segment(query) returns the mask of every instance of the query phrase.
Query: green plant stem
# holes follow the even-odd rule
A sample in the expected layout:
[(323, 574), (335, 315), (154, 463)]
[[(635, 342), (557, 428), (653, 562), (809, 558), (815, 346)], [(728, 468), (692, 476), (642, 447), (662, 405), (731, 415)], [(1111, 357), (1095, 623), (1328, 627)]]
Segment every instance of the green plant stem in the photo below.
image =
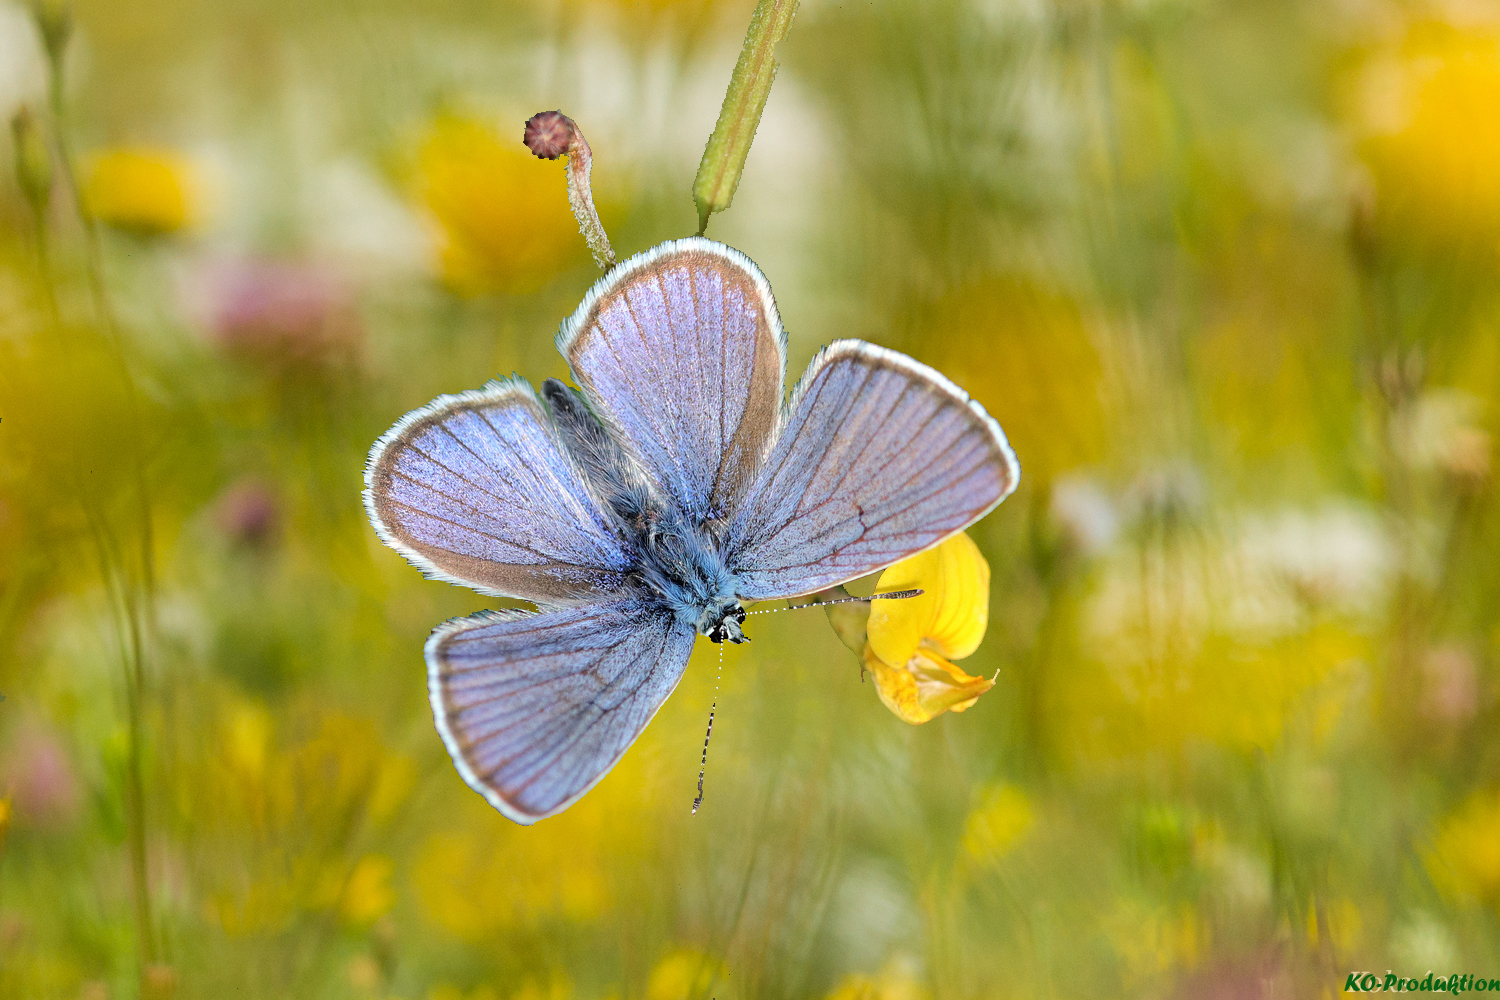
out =
[(105, 330), (126, 397), (126, 410), (133, 442), (132, 461), (139, 545), (136, 572), (132, 572), (103, 513), (96, 509), (84, 488), (79, 493), (98, 548), (103, 579), (121, 625), (127, 720), (127, 756), (125, 780), (126, 833), (140, 976), (157, 958), (146, 839), (146, 799), (143, 758), (148, 636), (154, 616), (154, 532), (151, 497), (140, 449), (144, 434), (140, 397), (127, 362), (122, 333), (105, 285), (101, 242), (96, 226), (85, 209), (67, 129), (66, 91), (62, 52), (48, 49), (48, 92), (55, 160), (83, 232), (87, 280), (99, 322)]
[(37, 264), (49, 318), (60, 336), (64, 334), (58, 297), (54, 285), (54, 277), (50, 246), (44, 210), (41, 206), (33, 206), (33, 216), (35, 233)]
[(714, 130), (706, 147), (693, 187), (693, 193), (699, 216), (699, 234), (705, 233), (709, 215), (727, 209), (731, 204), (776, 73), (775, 46), (786, 37), (798, 6), (798, 0), (758, 0)]
[(82, 226), (87, 272), (91, 295), (100, 320), (109, 332), (119, 351), (119, 329), (103, 281), (102, 252), (97, 231), (84, 206), (71, 147), (65, 129), (66, 117), (65, 80), (60, 58), (48, 63), (48, 83), (49, 105), (53, 121), (53, 138), (55, 157), (63, 182)]
[(124, 561), (119, 546), (102, 514), (84, 492), (80, 492), (86, 517), (92, 532), (108, 599), (114, 611), (121, 644), (127, 718), (127, 756), (125, 780), (126, 822), (134, 915), (140, 931), (137, 936), (138, 954), (142, 969), (155, 960), (152, 905), (149, 890), (144, 811), (145, 798), (141, 748), (144, 741), (143, 703), (145, 688), (144, 639), (136, 590), (120, 571)]

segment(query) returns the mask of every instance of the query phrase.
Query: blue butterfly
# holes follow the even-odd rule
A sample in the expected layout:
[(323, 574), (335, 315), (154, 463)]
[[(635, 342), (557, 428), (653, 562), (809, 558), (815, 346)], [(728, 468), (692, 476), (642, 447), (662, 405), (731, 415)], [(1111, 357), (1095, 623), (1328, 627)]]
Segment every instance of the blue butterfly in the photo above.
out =
[(743, 642), (744, 604), (803, 596), (858, 578), (933, 546), (978, 520), (1014, 490), (1020, 470), (999, 424), (950, 380), (907, 356), (851, 339), (824, 347), (783, 404), (787, 345), (768, 283), (753, 261), (725, 245), (694, 237), (660, 245), (615, 267), (592, 288), (556, 338), (578, 389), (548, 378), (539, 393), (519, 377), (438, 399), (404, 417), (373, 446), (366, 471), (365, 506), (380, 538), (431, 577), (535, 604), (539, 611), (489, 611), (441, 624), (425, 644), (430, 696), (438, 730), (464, 780), (506, 817), (526, 825), (566, 809), (603, 778), (640, 734), (682, 678), (695, 638)]

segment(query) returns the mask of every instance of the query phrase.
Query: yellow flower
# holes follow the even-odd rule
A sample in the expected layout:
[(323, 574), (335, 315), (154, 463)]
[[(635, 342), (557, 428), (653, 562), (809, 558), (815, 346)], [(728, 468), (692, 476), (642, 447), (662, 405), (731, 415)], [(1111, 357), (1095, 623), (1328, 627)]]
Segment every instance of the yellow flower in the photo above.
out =
[(930, 550), (889, 567), (880, 577), (877, 591), (920, 589), (925, 593), (915, 598), (872, 602), (863, 660), (874, 676), (880, 698), (893, 712), (909, 723), (920, 724), (946, 711), (964, 711), (995, 682), (968, 675), (948, 661), (973, 654), (987, 629), (989, 566), (975, 544), (962, 532)]
[(395, 894), (390, 884), (394, 866), (390, 858), (380, 855), (370, 854), (360, 859), (349, 876), (343, 891), (340, 906), (343, 915), (350, 924), (363, 925), (371, 924), (390, 910), (395, 902)]
[(1134, 986), (1175, 968), (1194, 968), (1205, 946), (1198, 916), (1190, 905), (1182, 904), (1176, 907), (1158, 906), (1121, 898), (1105, 921), (1105, 933), (1122, 962), (1125, 981)]
[(417, 152), (415, 194), (436, 225), (442, 274), (452, 290), (467, 296), (492, 292), (522, 292), (539, 286), (584, 251), (584, 243), (568, 204), (563, 173), (558, 165), (537, 160), (523, 146), (518, 133), (507, 142), (485, 123), (456, 115), (444, 115), (432, 123)]
[(1109, 452), (1110, 423), (1106, 415), (1105, 367), (1081, 307), (1063, 295), (1028, 282), (994, 279), (963, 286), (923, 309), (922, 338), (931, 354), (922, 358), (950, 376), (999, 420), (1033, 483), (1047, 483), (1066, 472), (1101, 462)]
[(200, 209), (196, 171), (188, 160), (176, 152), (164, 149), (119, 147), (96, 152), (86, 163), (82, 193), (85, 210), (94, 218), (117, 228), (142, 234), (165, 234), (179, 231), (197, 222)]
[(1426, 858), (1426, 865), (1435, 883), (1450, 897), (1476, 899), (1487, 906), (1500, 907), (1500, 791), (1476, 792), (1441, 824)]
[(566, 977), (554, 975), (549, 981), (543, 982), (536, 979), (527, 979), (518, 990), (512, 994), (510, 1000), (569, 1000), (573, 993), (572, 984)]
[(715, 982), (724, 978), (727, 974), (722, 964), (704, 953), (682, 948), (668, 955), (657, 964), (650, 974), (647, 989), (647, 1000), (680, 1000), (707, 995)]
[(1398, 53), (1382, 53), (1366, 63), (1361, 86), (1366, 136), (1362, 147), (1375, 179), (1381, 211), (1415, 231), (1444, 236), (1494, 236), (1500, 229), (1500, 121), (1493, 112), (1500, 103), (1500, 34), (1484, 30), (1465, 30), (1425, 23), (1414, 28)]
[(928, 1000), (930, 994), (911, 968), (912, 963), (901, 958), (892, 959), (877, 975), (851, 974), (844, 979), (836, 990), (828, 996), (827, 1000)]
[(610, 902), (610, 888), (599, 857), (578, 842), (561, 837), (525, 836), (503, 828), (485, 827), (483, 831), (465, 830), (432, 834), (421, 846), (413, 875), (417, 897), (428, 920), (465, 940), (475, 943), (534, 921), (559, 918), (581, 923), (597, 919)]
[(985, 789), (979, 797), (979, 801), (966, 818), (962, 836), (962, 844), (967, 857), (979, 862), (993, 862), (1003, 857), (1034, 825), (1034, 814), (1030, 801), (1024, 792), (1014, 786), (1002, 784)]

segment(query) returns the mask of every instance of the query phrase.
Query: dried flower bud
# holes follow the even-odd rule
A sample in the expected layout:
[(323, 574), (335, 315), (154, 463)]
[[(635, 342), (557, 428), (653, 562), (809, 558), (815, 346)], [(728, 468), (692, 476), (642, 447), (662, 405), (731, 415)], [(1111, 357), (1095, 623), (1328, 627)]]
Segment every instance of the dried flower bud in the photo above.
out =
[(579, 134), (574, 121), (559, 111), (539, 112), (526, 121), (523, 140), (528, 149), (539, 158), (551, 160), (569, 153)]
[(589, 144), (575, 122), (557, 110), (535, 114), (526, 123), (523, 139), (528, 148), (539, 158), (554, 159), (565, 154), (569, 202), (582, 233), (598, 265), (604, 270), (614, 266), (615, 256), (594, 204), (591, 186), (592, 154)]

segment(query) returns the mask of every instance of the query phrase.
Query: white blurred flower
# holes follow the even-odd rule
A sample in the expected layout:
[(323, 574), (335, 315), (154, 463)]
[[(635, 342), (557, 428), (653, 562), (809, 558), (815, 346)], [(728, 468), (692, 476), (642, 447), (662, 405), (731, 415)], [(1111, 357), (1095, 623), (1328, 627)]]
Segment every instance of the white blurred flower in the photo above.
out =
[(1121, 503), (1128, 521), (1144, 521), (1148, 519), (1171, 520), (1183, 520), (1201, 511), (1206, 500), (1203, 479), (1197, 468), (1185, 462), (1174, 462), (1143, 470), (1136, 477), (1127, 489)]
[(315, 256), (340, 261), (367, 278), (381, 279), (411, 277), (424, 273), (431, 253), (431, 237), (415, 214), (365, 163), (350, 156), (326, 163), (315, 173), (307, 201), (308, 226)]
[(1233, 604), (1233, 616), (1242, 628), (1276, 630), (1294, 626), (1308, 602), (1340, 613), (1357, 614), (1373, 612), (1394, 566), (1393, 546), (1376, 514), (1352, 505), (1336, 504), (1317, 511), (1286, 510), (1273, 515), (1249, 514), (1239, 520), (1237, 544), (1231, 556), (1239, 565), (1240, 592)]
[(1457, 948), (1451, 932), (1445, 925), (1430, 913), (1419, 910), (1411, 913), (1394, 928), (1390, 941), (1392, 960), (1401, 967), (1417, 970), (1453, 968), (1458, 958)]
[(1464, 391), (1448, 388), (1427, 391), (1401, 415), (1392, 428), (1393, 446), (1400, 457), (1415, 469), (1443, 472), (1463, 478), (1481, 479), (1489, 475), (1491, 460), (1491, 436), (1480, 427), (1483, 403), (1478, 397)]
[(1114, 503), (1097, 480), (1084, 475), (1070, 475), (1059, 478), (1053, 485), (1050, 506), (1051, 516), (1071, 542), (1083, 554), (1088, 556), (1097, 555), (1112, 544), (1118, 535), (1120, 518)]
[[(1169, 658), (1192, 658), (1210, 634), (1233, 635), (1255, 646), (1303, 627), (1310, 607), (1356, 617), (1375, 613), (1395, 566), (1393, 546), (1375, 513), (1342, 503), (1314, 511), (1250, 512), (1200, 519), (1195, 530), (1144, 536), (1137, 546), (1118, 546), (1107, 556), (1090, 609), (1092, 638), (1116, 671), (1128, 671), (1129, 665)], [(1197, 506), (1190, 492), (1168, 478), (1155, 477), (1149, 489), (1135, 488), (1137, 509), (1155, 508), (1157, 519), (1187, 514)]]
[(46, 75), (44, 55), (32, 18), (21, 4), (0, 1), (0, 116), (7, 121), (23, 104), (35, 104), (44, 100), (46, 93)]

